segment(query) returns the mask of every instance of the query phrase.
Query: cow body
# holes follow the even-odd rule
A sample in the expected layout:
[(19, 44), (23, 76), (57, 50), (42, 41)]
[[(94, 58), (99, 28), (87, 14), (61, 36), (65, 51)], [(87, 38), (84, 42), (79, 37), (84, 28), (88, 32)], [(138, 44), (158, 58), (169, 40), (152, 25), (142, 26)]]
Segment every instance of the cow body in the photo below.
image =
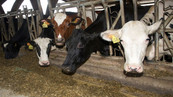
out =
[[(74, 74), (78, 68), (88, 60), (92, 52), (98, 51), (103, 55), (109, 55), (109, 42), (104, 41), (100, 36), (100, 33), (106, 30), (107, 29), (106, 22), (105, 13), (104, 11), (100, 13), (99, 12), (97, 19), (88, 27), (84, 30), (80, 29), (77, 29), (72, 32), (72, 36), (68, 39), (67, 43), (67, 47), (68, 53), (64, 62), (62, 66), (62, 69), (63, 73), (68, 74)], [(130, 12), (128, 7), (126, 5), (126, 14), (133, 14), (133, 12)], [(112, 17), (114, 16), (115, 17), (117, 16), (116, 12), (114, 13), (109, 13), (109, 16)], [(115, 6), (115, 7), (110, 8), (113, 9), (118, 12), (119, 10), (119, 6)], [(133, 17), (126, 17), (127, 21), (131, 19), (133, 19)]]
[(10, 40), (7, 42), (3, 44), (3, 48), (6, 60), (7, 59), (11, 59), (17, 57), (17, 56), (22, 45), (23, 45), (28, 41), (30, 40), (30, 36), (28, 30), (27, 21), (24, 19), (21, 27), (20, 28), (11, 39), (12, 40)]
[[(56, 13), (54, 18), (53, 19), (54, 21), (53, 22), (55, 29), (56, 35), (56, 39), (55, 43), (56, 41), (56, 46), (59, 47), (65, 46), (64, 45), (66, 40), (71, 36), (72, 32), (76, 27), (76, 25), (78, 25), (82, 23), (83, 23), (83, 19), (79, 17), (78, 18), (76, 14), (68, 14), (68, 15), (64, 13)], [(87, 17), (87, 23), (88, 27), (92, 22), (91, 19)], [(84, 24), (82, 24), (81, 27), (83, 29), (85, 28)]]
[(36, 53), (39, 59), (39, 65), (42, 66), (49, 66), (50, 63), (48, 58), (51, 50), (52, 45), (53, 47), (54, 41), (54, 33), (55, 35), (54, 27), (51, 21), (52, 20), (46, 19), (42, 19), (44, 20), (40, 20), (40, 25), (42, 28), (42, 32), (41, 32), (39, 37), (34, 40), (30, 42), (36, 49)]

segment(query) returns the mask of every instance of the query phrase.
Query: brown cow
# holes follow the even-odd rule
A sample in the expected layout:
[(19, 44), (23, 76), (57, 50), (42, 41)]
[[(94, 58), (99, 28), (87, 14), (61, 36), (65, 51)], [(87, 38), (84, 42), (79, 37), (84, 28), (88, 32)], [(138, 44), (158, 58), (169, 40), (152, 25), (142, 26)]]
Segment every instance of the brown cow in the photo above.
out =
[[(56, 34), (56, 40), (55, 38), (56, 46), (59, 47), (63, 47), (65, 43), (66, 40), (71, 36), (72, 32), (76, 27), (76, 25), (78, 25), (82, 23), (81, 28), (84, 29), (85, 29), (84, 20), (80, 17), (79, 17), (76, 15), (67, 15), (64, 13), (57, 13), (53, 19), (52, 17), (52, 23), (53, 23)], [(87, 26), (89, 26), (92, 22), (90, 18), (88, 16), (87, 18)]]

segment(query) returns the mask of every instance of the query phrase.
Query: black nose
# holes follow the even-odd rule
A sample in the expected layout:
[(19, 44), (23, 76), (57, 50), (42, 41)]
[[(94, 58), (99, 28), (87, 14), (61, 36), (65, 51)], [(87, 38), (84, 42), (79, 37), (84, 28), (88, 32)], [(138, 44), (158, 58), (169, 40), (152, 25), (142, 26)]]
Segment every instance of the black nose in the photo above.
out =
[(130, 66), (131, 72), (132, 73), (137, 73), (137, 68), (131, 68)]

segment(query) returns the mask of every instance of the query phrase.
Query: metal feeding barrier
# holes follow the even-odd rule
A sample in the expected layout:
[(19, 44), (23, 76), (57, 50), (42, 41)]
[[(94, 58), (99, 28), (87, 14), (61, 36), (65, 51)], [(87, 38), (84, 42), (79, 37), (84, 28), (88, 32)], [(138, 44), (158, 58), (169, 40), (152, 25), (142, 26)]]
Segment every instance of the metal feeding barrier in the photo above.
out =
[[(34, 11), (31, 9), (27, 9), (27, 6), (23, 6), (23, 10), (22, 11), (20, 10), (13, 12), (7, 12), (7, 14), (1, 14), (0, 16), (1, 28), (0, 26), (1, 34), (1, 40), (2, 38), (1, 42), (7, 41), (11, 39), (14, 35), (20, 28), (22, 24), (24, 19), (26, 19), (27, 23), (30, 36), (30, 40), (32, 40), (36, 38), (39, 34), (40, 31), (41, 33), (41, 28), (39, 26), (39, 22), (40, 18), (41, 18), (38, 10)], [(14, 22), (16, 22), (16, 21), (13, 20), (15, 19), (17, 20), (17, 28), (14, 27), (16, 26)], [(34, 20), (34, 15), (37, 18), (35, 19)], [(30, 18), (32, 19), (29, 19)]]
[[(158, 21), (159, 19), (159, 3), (163, 5), (163, 12), (164, 10), (163, 17), (163, 24), (161, 25), (159, 30), (158, 31), (159, 33), (158, 33), (156, 33), (155, 38), (155, 43), (156, 41), (155, 48), (155, 52), (156, 50), (155, 55), (156, 56), (155, 59), (157, 62), (159, 59), (159, 34), (160, 33), (162, 35), (164, 41), (163, 42), (163, 50), (165, 51), (169, 50), (169, 51), (173, 58), (173, 42), (169, 42), (171, 41), (169, 40), (167, 35), (164, 33), (167, 32), (172, 34), (173, 33), (173, 29), (169, 29), (165, 27), (170, 23), (173, 18), (173, 6), (169, 5), (171, 6), (165, 6), (165, 0), (155, 0), (155, 21)], [(172, 61), (173, 63), (173, 59), (172, 57)], [(166, 17), (167, 15), (167, 19)], [(166, 48), (165, 46), (166, 44)]]

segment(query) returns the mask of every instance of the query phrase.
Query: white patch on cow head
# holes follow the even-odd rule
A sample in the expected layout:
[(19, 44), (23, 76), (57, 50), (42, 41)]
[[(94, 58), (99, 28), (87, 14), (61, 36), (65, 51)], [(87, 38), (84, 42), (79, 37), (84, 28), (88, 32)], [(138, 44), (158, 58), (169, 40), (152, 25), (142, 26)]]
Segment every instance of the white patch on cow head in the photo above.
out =
[(60, 33), (58, 36), (58, 39), (61, 39), (62, 37)]
[(148, 40), (148, 33), (149, 35), (151, 31), (152, 33), (157, 30), (160, 25), (157, 24), (159, 23), (154, 24), (150, 26), (145, 25), (143, 22), (137, 21), (129, 21), (131, 22), (127, 22), (121, 29), (117, 30), (109, 30), (101, 33), (101, 37), (105, 40), (110, 41), (112, 41), (111, 37), (108, 36), (114, 35), (115, 37), (119, 37), (121, 41), (122, 46), (123, 45), (126, 61), (124, 65), (124, 70), (128, 72), (135, 71), (139, 73), (143, 72), (143, 62), (145, 55), (147, 46), (149, 41)]
[(57, 25), (61, 25), (63, 22), (67, 17), (67, 15), (63, 13), (56, 13), (55, 16), (54, 20), (55, 18), (55, 21), (59, 24)]
[(3, 47), (6, 48), (9, 43), (5, 43), (4, 45), (3, 43)]
[(48, 58), (49, 56), (48, 57), (47, 51), (49, 46), (48, 46), (51, 40), (50, 38), (38, 38), (34, 40), (37, 45), (36, 47), (37, 51), (37, 55), (39, 59), (39, 64), (42, 66), (49, 65), (50, 63)]

